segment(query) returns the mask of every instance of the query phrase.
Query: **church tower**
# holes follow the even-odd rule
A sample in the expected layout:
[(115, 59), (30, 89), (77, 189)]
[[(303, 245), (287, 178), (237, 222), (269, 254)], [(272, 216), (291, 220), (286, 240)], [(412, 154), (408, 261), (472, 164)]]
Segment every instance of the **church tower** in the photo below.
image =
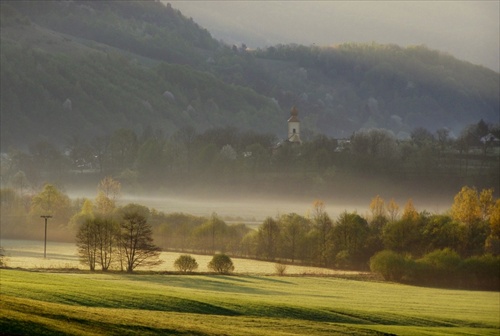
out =
[(290, 117), (288, 120), (288, 142), (294, 143), (298, 143), (300, 144), (302, 142), (300, 138), (300, 122), (298, 118), (298, 112), (297, 107), (293, 106), (290, 112)]

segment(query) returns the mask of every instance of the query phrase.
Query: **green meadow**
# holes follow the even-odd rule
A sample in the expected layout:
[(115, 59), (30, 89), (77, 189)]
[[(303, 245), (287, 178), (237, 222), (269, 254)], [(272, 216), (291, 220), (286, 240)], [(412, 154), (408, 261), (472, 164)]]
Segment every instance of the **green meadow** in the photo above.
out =
[(68, 273), (34, 272), (9, 269), (1, 269), (0, 274), (1, 303), (0, 308), (0, 333), (26, 335), (279, 335), (374, 335), (387, 334), (410, 335), (498, 335), (500, 331), (500, 292), (491, 292), (435, 289), (380, 282), (352, 280), (331, 277), (267, 276), (235, 275), (183, 275), (103, 273)]

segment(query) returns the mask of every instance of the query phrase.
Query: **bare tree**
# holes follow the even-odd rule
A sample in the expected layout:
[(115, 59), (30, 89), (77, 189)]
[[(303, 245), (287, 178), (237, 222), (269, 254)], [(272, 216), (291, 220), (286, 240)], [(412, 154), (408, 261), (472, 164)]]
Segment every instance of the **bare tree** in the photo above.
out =
[(159, 258), (160, 252), (160, 248), (153, 244), (153, 240), (152, 235), (153, 233), (151, 225), (146, 221), (149, 215), (149, 209), (143, 206), (135, 204), (130, 204), (121, 209), (121, 220), (119, 226), (119, 247), (122, 251), (124, 260), (126, 263), (126, 268), (127, 272), (132, 272), (137, 266), (152, 266), (161, 264), (163, 262)]
[(76, 237), (76, 242), (78, 249), (78, 254), (81, 262), (89, 266), (90, 272), (95, 270), (97, 255), (97, 234), (96, 225), (94, 219), (89, 218), (83, 222), (79, 228)]
[(97, 242), (96, 240), (97, 248), (97, 254), (98, 260), (96, 261), (100, 264), (103, 271), (107, 271), (111, 265), (112, 262), (115, 258), (117, 247), (117, 237), (118, 229), (117, 225), (114, 221), (109, 218), (103, 217), (98, 217), (95, 219), (97, 226)]
[(94, 218), (89, 217), (79, 227), (76, 238), (79, 256), (82, 263), (88, 265), (91, 271), (95, 271), (96, 265), (100, 265), (102, 270), (104, 271), (108, 270), (116, 254), (117, 242), (117, 226), (115, 222), (109, 218), (98, 216)]

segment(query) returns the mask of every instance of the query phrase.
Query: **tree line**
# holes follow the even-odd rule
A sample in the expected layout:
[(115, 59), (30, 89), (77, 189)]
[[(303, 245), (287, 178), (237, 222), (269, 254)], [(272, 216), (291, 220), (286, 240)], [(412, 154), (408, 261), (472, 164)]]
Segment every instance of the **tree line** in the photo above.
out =
[[(500, 129), (481, 120), (465, 128), (458, 137), (454, 138), (446, 128), (433, 133), (423, 128), (416, 128), (407, 139), (401, 140), (389, 131), (382, 129), (364, 129), (353, 134), (347, 139), (336, 139), (321, 135), (314, 136), (299, 146), (277, 141), (273, 135), (241, 130), (233, 127), (211, 128), (199, 134), (193, 127), (185, 127), (169, 137), (151, 126), (139, 134), (130, 129), (119, 129), (108, 135), (85, 139), (75, 136), (69, 139), (62, 148), (46, 140), (34, 143), (25, 151), (13, 148), (2, 156), (2, 185), (13, 188), (22, 193), (40, 188), (43, 181), (51, 180), (60, 185), (70, 183), (82, 185), (109, 175), (120, 181), (125, 189), (131, 192), (177, 190), (230, 187), (234, 190), (320, 194), (344, 187), (347, 193), (352, 185), (342, 185), (343, 181), (349, 178), (355, 186), (357, 176), (371, 180), (384, 179), (392, 184), (404, 185), (417, 182), (430, 188), (455, 191), (465, 184), (474, 184), (481, 189), (500, 184), (499, 143)], [(290, 190), (290, 179), (294, 180), (295, 190)]]
[[(121, 188), (120, 183), (112, 178), (104, 178), (99, 184), (96, 199), (71, 200), (53, 185), (47, 185), (30, 200), (21, 197), (11, 189), (2, 189), (2, 229), (5, 237), (24, 237), (22, 229), (34, 231), (31, 222), (36, 222), (41, 214), (51, 214), (51, 240), (63, 233), (72, 234), (76, 239), (82, 261), (93, 271), (98, 265), (103, 271), (112, 267), (131, 272), (137, 267), (157, 264), (160, 249), (190, 253), (213, 254), (221, 253), (226, 255), (287, 263), (310, 265), (342, 269), (365, 270), (371, 268), (388, 279), (430, 283), (444, 281), (439, 276), (447, 273), (442, 269), (447, 269), (460, 280), (466, 269), (475, 271), (476, 276), (466, 284), (473, 282), (478, 286), (491, 287), (492, 281), (498, 277), (498, 264), (500, 252), (500, 200), (494, 196), (492, 189), (477, 190), (471, 187), (464, 187), (455, 196), (451, 209), (443, 214), (432, 214), (424, 210), (419, 212), (410, 200), (402, 207), (393, 200), (386, 201), (380, 196), (374, 197), (369, 206), (369, 214), (364, 216), (357, 213), (344, 211), (336, 218), (330, 218), (322, 201), (315, 201), (307, 215), (291, 213), (265, 218), (255, 230), (242, 223), (227, 223), (214, 212), (209, 218), (180, 213), (165, 213), (136, 204), (117, 206)], [(23, 216), (24, 226), (12, 225), (20, 222), (16, 215)], [(477, 281), (484, 275), (484, 285)]]

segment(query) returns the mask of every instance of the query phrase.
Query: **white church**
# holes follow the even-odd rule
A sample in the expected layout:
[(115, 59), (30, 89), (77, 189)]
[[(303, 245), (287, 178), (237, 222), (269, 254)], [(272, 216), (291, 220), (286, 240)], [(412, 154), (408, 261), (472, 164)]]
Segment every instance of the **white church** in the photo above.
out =
[(296, 143), (301, 144), (302, 142), (300, 138), (300, 122), (298, 118), (298, 112), (297, 107), (293, 106), (290, 112), (290, 117), (288, 120), (288, 136), (287, 141), (291, 143)]

